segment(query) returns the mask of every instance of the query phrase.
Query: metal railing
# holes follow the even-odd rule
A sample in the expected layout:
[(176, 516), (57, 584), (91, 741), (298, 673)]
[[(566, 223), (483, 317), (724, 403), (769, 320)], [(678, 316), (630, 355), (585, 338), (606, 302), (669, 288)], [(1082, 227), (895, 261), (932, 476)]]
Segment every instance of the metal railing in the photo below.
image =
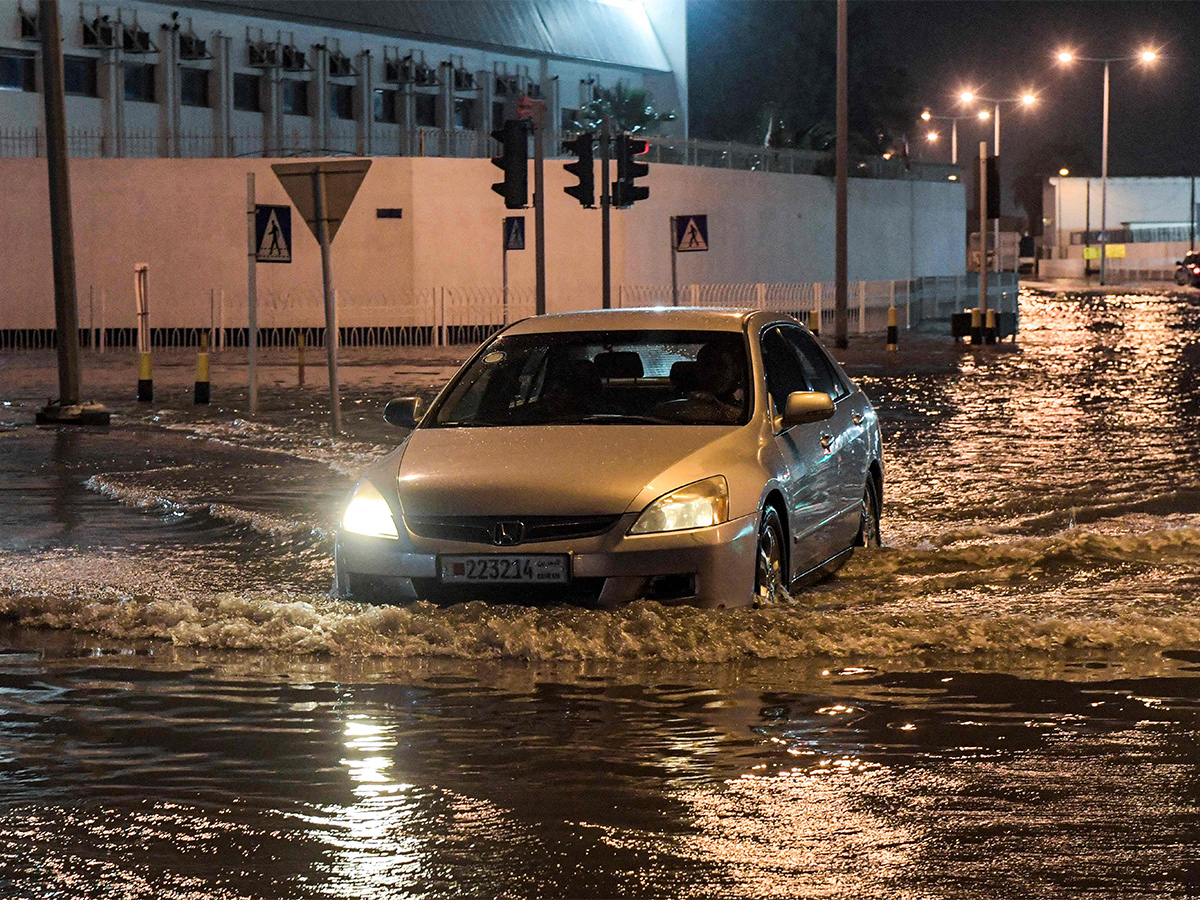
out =
[[(72, 157), (160, 158), (265, 157), (364, 155), (368, 143), (363, 126), (339, 122), (330, 123), (322, 138), (315, 138), (311, 127), (292, 128), (273, 136), (262, 131), (221, 135), (205, 129), (170, 133), (155, 129), (112, 132), (77, 128), (68, 130), (68, 151)], [(773, 173), (833, 175), (832, 153), (786, 148), (766, 148), (746, 144), (648, 136), (650, 162)], [(371, 130), (371, 156), (489, 158), (499, 151), (488, 133), (469, 129), (448, 130), (432, 127), (405, 127), (377, 122)], [(959, 167), (924, 163), (906, 163), (899, 158), (863, 157), (850, 160), (850, 177), (942, 181), (954, 176), (961, 178)], [(0, 129), (0, 158), (44, 157), (46, 150), (45, 135), (40, 127)], [(562, 159), (559, 141), (546, 141), (547, 156)]]
[[(511, 287), (507, 301), (498, 287), (442, 286), (405, 295), (343, 295), (338, 298), (339, 344), (349, 347), (476, 345), (509, 323), (534, 314), (535, 303), (533, 286)], [(895, 308), (900, 329), (949, 332), (951, 315), (977, 305), (978, 278), (977, 274), (890, 281), (861, 281), (849, 283), (848, 322), (851, 334), (880, 334), (887, 328), (889, 308)], [(823, 335), (833, 331), (835, 284), (823, 283), (689, 284), (679, 286), (678, 306), (762, 309), (788, 313), (808, 324), (815, 310)], [(215, 289), (208, 296), (209, 313), (184, 326), (154, 327), (151, 316), (150, 344), (157, 349), (198, 347), (206, 333), (214, 351), (247, 345), (249, 338), (245, 298), (229, 301)], [(257, 347), (294, 347), (301, 334), (309, 347), (324, 345), (323, 308), (319, 296), (268, 295), (260, 301)], [(132, 308), (128, 298), (113, 298), (106, 307), (106, 292), (87, 291), (101, 303), (81, 302), (80, 346), (97, 351), (137, 347), (136, 330), (129, 315), (106, 315), (105, 310)], [(0, 351), (47, 350), (56, 346), (56, 333), (53, 327), (11, 328), (0, 323)], [(614, 291), (614, 305), (620, 308), (672, 305), (671, 285), (618, 285)], [(1001, 312), (1018, 312), (1018, 276), (1005, 272), (988, 278), (989, 305)]]

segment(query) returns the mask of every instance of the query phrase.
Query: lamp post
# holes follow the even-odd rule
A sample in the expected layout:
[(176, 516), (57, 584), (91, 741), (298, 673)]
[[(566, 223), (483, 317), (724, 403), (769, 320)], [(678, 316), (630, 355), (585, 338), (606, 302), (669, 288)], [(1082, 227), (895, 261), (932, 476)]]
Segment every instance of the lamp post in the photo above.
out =
[(1069, 171), (1065, 166), (1058, 171), (1059, 178), (1055, 185), (1056, 201), (1056, 215), (1055, 219), (1056, 231), (1056, 258), (1065, 258), (1065, 250), (1063, 247), (1062, 235), (1063, 231), (1062, 222), (1062, 179), (1070, 175)]
[(1075, 61), (1103, 63), (1102, 169), (1101, 180), (1101, 226), (1099, 238), (1100, 250), (1100, 285), (1106, 285), (1107, 234), (1106, 225), (1106, 200), (1108, 157), (1109, 109), (1110, 85), (1110, 67), (1113, 62), (1132, 62), (1153, 63), (1158, 57), (1157, 51), (1147, 48), (1133, 56), (1098, 58), (1076, 56), (1071, 50), (1062, 50), (1057, 55), (1058, 60), (1065, 65)]
[[(989, 103), (993, 105), (993, 110), (990, 115), (993, 121), (994, 130), (993, 151), (997, 159), (997, 172), (999, 167), (1000, 145), (1000, 114), (1002, 104), (1009, 103), (1019, 104), (1026, 107), (1034, 105), (1037, 101), (1037, 96), (1030, 91), (1025, 91), (1016, 97), (998, 98), (983, 97), (970, 90), (960, 92), (959, 99), (964, 104), (975, 102)], [(994, 249), (995, 271), (999, 273), (1001, 265), (1000, 242), (1000, 220), (999, 214), (995, 220), (994, 233)], [(982, 120), (989, 118), (988, 110), (980, 110), (977, 116)], [(985, 241), (981, 233), (981, 253), (986, 253)]]
[[(957, 122), (961, 119), (977, 118), (976, 114), (952, 115), (938, 115), (932, 114), (931, 110), (927, 108), (921, 113), (921, 119), (926, 122), (939, 120), (951, 122), (951, 149), (952, 165), (957, 165)], [(937, 131), (932, 131), (927, 134), (927, 139), (931, 142), (936, 142)]]

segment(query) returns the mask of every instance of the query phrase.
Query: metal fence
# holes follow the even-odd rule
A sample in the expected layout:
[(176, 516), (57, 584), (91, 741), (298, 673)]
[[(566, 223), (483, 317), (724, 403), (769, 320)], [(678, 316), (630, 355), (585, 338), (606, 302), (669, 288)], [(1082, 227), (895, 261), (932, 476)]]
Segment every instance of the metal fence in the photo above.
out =
[[(483, 131), (375, 124), (369, 131), (361, 126), (333, 123), (318, 137), (311, 127), (293, 129), (273, 136), (262, 131), (221, 135), (209, 130), (166, 132), (157, 129), (110, 132), (77, 128), (68, 130), (68, 151), (72, 157), (184, 158), (327, 156), (360, 155), (414, 157), (490, 158), (499, 151), (493, 139)], [(647, 136), (650, 162), (775, 173), (833, 175), (833, 154), (792, 148), (765, 148), (754, 145), (653, 136)], [(941, 181), (962, 176), (959, 167), (906, 162), (899, 158), (884, 159), (876, 156), (851, 159), (850, 177)], [(0, 157), (40, 157), (46, 154), (45, 136), (41, 127), (0, 129)], [(546, 141), (547, 157), (561, 157), (561, 144), (557, 141)]]
[[(349, 347), (387, 347), (469, 345), (478, 344), (510, 322), (533, 315), (536, 303), (532, 286), (512, 287), (506, 299), (499, 288), (449, 286), (404, 295), (343, 295), (338, 298), (339, 344)], [(889, 308), (895, 308), (900, 329), (948, 333), (951, 315), (977, 304), (979, 275), (973, 274), (891, 281), (861, 281), (849, 283), (848, 324), (851, 334), (880, 334), (887, 328)], [(689, 284), (680, 286), (675, 306), (762, 309), (788, 313), (809, 324), (815, 311), (822, 334), (833, 332), (835, 284), (823, 283)], [(206, 334), (213, 350), (247, 346), (249, 339), (245, 298), (228, 300), (216, 289), (209, 292), (209, 316), (186, 326), (154, 327), (151, 314), (150, 344), (156, 349), (198, 347)], [(305, 295), (268, 295), (259, 302), (257, 347), (294, 347), (302, 336), (308, 347), (325, 345), (323, 307), (318, 297)], [(131, 303), (106, 302), (106, 293), (91, 290), (81, 305), (80, 346), (97, 351), (137, 347), (137, 337), (132, 315), (118, 317), (105, 309), (131, 308)], [(614, 305), (621, 308), (673, 305), (671, 285), (618, 285), (614, 292)], [(0, 328), (0, 351), (42, 350), (56, 347), (55, 328)], [(1016, 274), (988, 275), (989, 305), (1001, 312), (1018, 312), (1018, 283)]]

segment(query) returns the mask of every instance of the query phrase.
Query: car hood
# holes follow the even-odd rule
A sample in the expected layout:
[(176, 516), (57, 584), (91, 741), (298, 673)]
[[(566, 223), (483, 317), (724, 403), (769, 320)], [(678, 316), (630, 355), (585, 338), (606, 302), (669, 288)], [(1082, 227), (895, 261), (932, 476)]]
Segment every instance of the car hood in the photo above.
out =
[(524, 515), (616, 515), (648, 502), (658, 495), (692, 481), (722, 473), (717, 461), (728, 456), (712, 448), (730, 440), (740, 429), (720, 426), (682, 427), (607, 425), (597, 426), (492, 427), (416, 429), (406, 441), (398, 474), (399, 499), (406, 514), (415, 516)]

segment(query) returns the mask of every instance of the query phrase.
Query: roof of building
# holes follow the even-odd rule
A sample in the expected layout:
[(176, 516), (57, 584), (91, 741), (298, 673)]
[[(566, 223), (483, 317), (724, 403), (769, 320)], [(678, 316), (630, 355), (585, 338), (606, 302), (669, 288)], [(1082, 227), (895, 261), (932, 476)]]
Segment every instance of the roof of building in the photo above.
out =
[(347, 30), (364, 30), (411, 39), (434, 40), (448, 43), (520, 51), (658, 71), (670, 71), (670, 66), (642, 4), (628, 0), (398, 0), (184, 0), (182, 5), (293, 22), (318, 23)]

